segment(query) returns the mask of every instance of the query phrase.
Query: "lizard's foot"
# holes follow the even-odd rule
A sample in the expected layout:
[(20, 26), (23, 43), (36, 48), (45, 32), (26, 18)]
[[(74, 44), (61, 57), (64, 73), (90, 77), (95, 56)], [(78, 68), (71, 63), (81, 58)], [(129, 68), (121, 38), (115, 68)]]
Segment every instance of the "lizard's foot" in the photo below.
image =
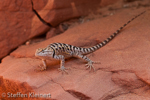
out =
[(46, 67), (44, 66), (39, 65), (38, 67), (40, 68), (36, 69), (37, 71), (41, 71), (46, 70)]
[(92, 68), (95, 72), (95, 69), (93, 65), (94, 62), (93, 61), (89, 61), (85, 66), (87, 66), (86, 69), (90, 68), (90, 72), (91, 70)]
[(67, 70), (71, 68), (67, 68), (63, 66), (62, 66), (59, 68), (57, 69), (63, 73), (64, 71), (67, 75), (69, 73), (65, 70)]

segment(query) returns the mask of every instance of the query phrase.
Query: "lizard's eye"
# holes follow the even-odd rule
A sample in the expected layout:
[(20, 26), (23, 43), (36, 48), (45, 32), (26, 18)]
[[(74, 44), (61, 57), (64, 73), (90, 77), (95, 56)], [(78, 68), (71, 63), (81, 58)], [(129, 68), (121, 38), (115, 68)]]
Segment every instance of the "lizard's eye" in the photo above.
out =
[(40, 52), (44, 53), (44, 50), (40, 48), (36, 51), (40, 53)]
[(36, 51), (41, 52), (43, 50), (40, 48)]

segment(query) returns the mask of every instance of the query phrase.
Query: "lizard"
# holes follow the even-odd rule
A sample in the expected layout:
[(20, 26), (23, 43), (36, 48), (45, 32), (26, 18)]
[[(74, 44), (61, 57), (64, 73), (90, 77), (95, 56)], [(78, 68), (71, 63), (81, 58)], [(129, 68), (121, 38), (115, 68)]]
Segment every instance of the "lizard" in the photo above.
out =
[(40, 48), (36, 50), (35, 55), (37, 57), (41, 59), (42, 59), (43, 65), (42, 69), (40, 70), (45, 70), (47, 66), (46, 61), (47, 60), (51, 60), (53, 59), (62, 61), (60, 62), (60, 66), (59, 70), (65, 72), (66, 72), (66, 69), (69, 69), (64, 66), (65, 64), (65, 60), (66, 58), (75, 57), (80, 58), (86, 61), (87, 63), (86, 65), (88, 70), (89, 67), (91, 71), (92, 68), (95, 72), (95, 69), (93, 65), (93, 64), (98, 62), (93, 61), (86, 56), (85, 55), (89, 54), (96, 51), (97, 50), (104, 46), (112, 40), (119, 34), (122, 29), (132, 21), (144, 13), (145, 13), (145, 11), (137, 15), (131, 19), (112, 34), (106, 39), (98, 44), (94, 46), (88, 48), (84, 48), (75, 46), (69, 44), (61, 43), (54, 43), (50, 44), (45, 48)]

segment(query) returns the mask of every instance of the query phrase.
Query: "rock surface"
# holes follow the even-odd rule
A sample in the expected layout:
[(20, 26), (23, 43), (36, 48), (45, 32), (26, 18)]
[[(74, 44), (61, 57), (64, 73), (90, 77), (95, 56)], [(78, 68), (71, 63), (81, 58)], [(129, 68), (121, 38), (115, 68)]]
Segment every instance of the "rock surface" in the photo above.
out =
[[(0, 76), (3, 76), (4, 79), (7, 79), (21, 82), (26, 82), (32, 89), (35, 93), (46, 94), (50, 93), (52, 99), (62, 100), (62, 98), (65, 100), (103, 100), (141, 100), (149, 100), (150, 98), (149, 94), (150, 92), (149, 62), (150, 62), (150, 32), (149, 28), (150, 24), (150, 17), (149, 19), (150, 11), (148, 8), (142, 7), (138, 9), (123, 9), (116, 11), (113, 15), (102, 18), (98, 18), (94, 20), (89, 21), (74, 27), (70, 28), (62, 34), (55, 36), (44, 41), (27, 45), (22, 45), (8, 56), (3, 59), (0, 65)], [(97, 72), (90, 72), (90, 74), (88, 70), (85, 70), (84, 63), (81, 59), (72, 58), (67, 60), (65, 66), (70, 69), (67, 74), (63, 74), (56, 69), (59, 68), (59, 61), (47, 61), (48, 65), (47, 69), (43, 71), (37, 71), (39, 65), (42, 64), (41, 60), (34, 57), (35, 49), (45, 47), (49, 44), (55, 42), (60, 42), (74, 45), (82, 47), (89, 47), (95, 45), (98, 41), (102, 41), (105, 39), (118, 29), (125, 23), (136, 15), (144, 11), (144, 9), (148, 11), (142, 15), (129, 24), (127, 27), (125, 27), (117, 37), (105, 46), (93, 53), (87, 56), (94, 61), (100, 61), (102, 64), (94, 64)]]
[(0, 98), (2, 98), (2, 100), (13, 100), (11, 99), (15, 98), (15, 100), (47, 100), (44, 98), (33, 98), (34, 95), (32, 94), (35, 94), (31, 87), (25, 82), (21, 83), (19, 82), (6, 79), (3, 79), (2, 75), (0, 78)]
[(45, 33), (50, 30), (50, 27), (42, 23), (42, 22), (36, 15), (32, 10), (32, 7), (38, 12), (42, 19), (44, 19), (46, 22), (56, 26), (57, 25), (61, 22), (65, 20), (68, 20), (72, 18), (81, 16), (86, 15), (90, 12), (95, 11), (101, 6), (110, 4), (116, 2), (117, 0), (114, 1), (109, 3), (110, 0), (101, 2), (101, 0), (96, 0), (88, 1), (88, 2), (84, 0), (73, 0), (67, 1), (69, 0), (63, 0), (63, 3), (59, 0), (32, 0), (33, 1), (33, 5), (31, 4), (31, 0), (2, 0), (0, 2), (0, 32), (1, 30), (0, 37), (0, 59), (1, 59), (12, 51), (20, 45), (24, 43), (28, 40), (34, 37)]

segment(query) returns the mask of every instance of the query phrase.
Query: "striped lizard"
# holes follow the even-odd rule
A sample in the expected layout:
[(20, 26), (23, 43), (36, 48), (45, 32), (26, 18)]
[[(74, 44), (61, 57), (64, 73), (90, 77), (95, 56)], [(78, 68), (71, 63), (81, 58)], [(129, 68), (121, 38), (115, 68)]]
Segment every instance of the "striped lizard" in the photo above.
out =
[(43, 65), (42, 69), (40, 70), (45, 70), (47, 66), (46, 64), (46, 60), (57, 59), (55, 60), (60, 60), (61, 62), (59, 70), (65, 72), (66, 72), (66, 68), (67, 69), (64, 65), (65, 63), (65, 59), (71, 57), (77, 57), (82, 59), (88, 62), (87, 65), (86, 63), (87, 68), (93, 69), (95, 72), (95, 69), (93, 65), (93, 63), (97, 63), (91, 60), (86, 56), (84, 55), (94, 52), (104, 46), (108, 43), (114, 38), (118, 35), (121, 30), (132, 21), (144, 13), (145, 13), (145, 11), (143, 12), (136, 16), (131, 19), (121, 27), (115, 32), (102, 42), (92, 47), (86, 48), (78, 47), (71, 45), (63, 43), (54, 43), (50, 44), (45, 48), (40, 48), (36, 50), (35, 55), (37, 57), (41, 59), (42, 59)]

